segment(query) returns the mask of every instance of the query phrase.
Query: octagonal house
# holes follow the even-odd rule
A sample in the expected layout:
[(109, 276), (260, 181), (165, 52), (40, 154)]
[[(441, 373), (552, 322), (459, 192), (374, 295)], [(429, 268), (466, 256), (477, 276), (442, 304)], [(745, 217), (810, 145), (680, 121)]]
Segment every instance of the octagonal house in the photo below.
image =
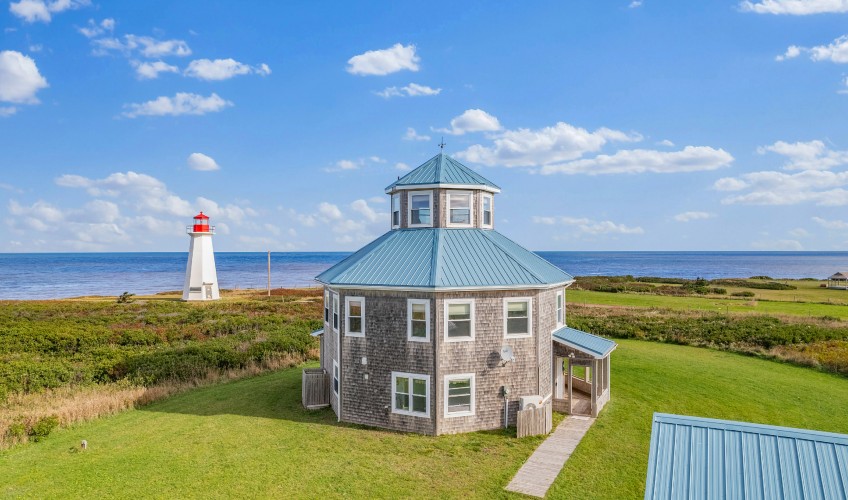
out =
[[(572, 276), (495, 231), (495, 198), (501, 188), (442, 152), (387, 187), (385, 191), (391, 198), (390, 231), (315, 278), (324, 286), (324, 328), (313, 334), (321, 336), (322, 379), (327, 381), (323, 403), (330, 405), (340, 421), (433, 435), (492, 429), (515, 424), (517, 411), (530, 402), (537, 406), (553, 405), (555, 410), (596, 415), (609, 398), (609, 353), (616, 347), (612, 341), (565, 327), (565, 288), (574, 282)], [(574, 366), (579, 366), (582, 377), (571, 376)], [(304, 373), (304, 405), (308, 390)]]

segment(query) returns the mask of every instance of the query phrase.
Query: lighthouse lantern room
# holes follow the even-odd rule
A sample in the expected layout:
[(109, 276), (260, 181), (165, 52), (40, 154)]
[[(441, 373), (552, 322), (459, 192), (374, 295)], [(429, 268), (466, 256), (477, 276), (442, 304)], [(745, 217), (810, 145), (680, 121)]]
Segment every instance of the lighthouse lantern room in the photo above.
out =
[(193, 225), (187, 227), (187, 232), (191, 238), (185, 279), (182, 300), (189, 301), (218, 300), (220, 297), (216, 271), (212, 241), (212, 236), (214, 232), (214, 226), (210, 226), (208, 216), (201, 212), (194, 217)]

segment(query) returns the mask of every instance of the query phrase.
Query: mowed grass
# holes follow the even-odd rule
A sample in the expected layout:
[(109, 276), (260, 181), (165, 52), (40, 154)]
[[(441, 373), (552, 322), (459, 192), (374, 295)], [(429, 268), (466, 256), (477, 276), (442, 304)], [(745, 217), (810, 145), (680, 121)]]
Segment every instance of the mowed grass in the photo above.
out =
[[(333, 497), (380, 498), (427, 497), (452, 498), (486, 498), (513, 497), (502, 489), (541, 440), (537, 438), (518, 439), (498, 431), (439, 437), (418, 436), (338, 424), (331, 411), (308, 412), (300, 408), (300, 369), (289, 370), (189, 392), (149, 406), (56, 432), (44, 441), (0, 452), (0, 495), (40, 497), (275, 497), (298, 498)], [(725, 418), (848, 433), (848, 379), (803, 368), (701, 348), (624, 340), (612, 357), (612, 399), (548, 493), (551, 498), (642, 498), (652, 415), (656, 411)], [(81, 439), (88, 439), (89, 450), (77, 452)]]
[[(763, 295), (780, 297), (767, 300), (759, 300), (755, 298), (727, 298), (691, 296), (682, 297), (634, 293), (612, 293), (570, 289), (566, 292), (568, 302), (574, 304), (589, 304), (681, 310), (726, 312), (817, 317), (828, 316), (848, 320), (848, 305), (834, 303), (802, 302), (799, 296), (799, 302), (789, 301), (793, 291), (754, 290), (759, 298), (761, 292), (771, 292)], [(836, 294), (848, 293), (844, 291), (831, 290), (827, 291)]]

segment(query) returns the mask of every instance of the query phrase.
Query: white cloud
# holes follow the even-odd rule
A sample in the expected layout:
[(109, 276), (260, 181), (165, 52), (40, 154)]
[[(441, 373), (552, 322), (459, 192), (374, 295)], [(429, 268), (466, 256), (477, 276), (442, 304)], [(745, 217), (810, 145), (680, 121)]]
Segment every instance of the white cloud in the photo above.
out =
[(742, 11), (764, 14), (793, 15), (805, 15), (827, 13), (841, 13), (848, 12), (848, 0), (760, 0), (759, 2), (748, 0), (741, 1), (739, 6)]
[(432, 138), (430, 136), (417, 133), (415, 129), (411, 127), (408, 127), (406, 133), (403, 137), (404, 140), (421, 141), (428, 141)]
[(632, 227), (617, 223), (608, 220), (602, 221), (597, 221), (587, 218), (578, 218), (566, 216), (533, 216), (532, 221), (537, 224), (548, 225), (561, 225), (574, 227), (581, 233), (589, 235), (618, 234), (643, 234), (644, 230), (639, 226)]
[(173, 97), (161, 96), (156, 99), (142, 103), (131, 103), (124, 106), (130, 110), (121, 114), (132, 119), (139, 116), (168, 116), (191, 115), (202, 115), (207, 113), (218, 112), (234, 104), (213, 93), (207, 97), (190, 93), (178, 93)]
[(176, 39), (166, 40), (160, 40), (152, 37), (129, 34), (123, 36), (123, 41), (117, 38), (104, 38), (92, 40), (95, 55), (105, 55), (112, 51), (116, 51), (128, 56), (134, 53), (137, 53), (146, 58), (157, 58), (173, 56), (184, 57), (191, 55), (192, 51), (185, 41)]
[(370, 156), (353, 160), (351, 159), (343, 159), (336, 162), (333, 167), (323, 169), (327, 172), (332, 172), (356, 170), (361, 168), (369, 164), (380, 164), (385, 163), (388, 161), (376, 155), (372, 155)]
[(170, 65), (160, 60), (160, 61), (149, 62), (131, 61), (131, 65), (136, 69), (137, 78), (141, 80), (158, 78), (160, 73), (178, 73), (179, 69), (175, 65)]
[(221, 169), (214, 159), (204, 154), (195, 152), (189, 155), (187, 159), (187, 164), (190, 169), (198, 171), (215, 171)]
[(800, 228), (795, 228), (789, 231), (788, 234), (793, 237), (796, 238), (805, 238), (811, 236), (809, 232), (806, 229), (798, 227)]
[(775, 57), (775, 61), (783, 61), (788, 59), (792, 59), (798, 57), (801, 53), (801, 47), (793, 45), (788, 47), (784, 54), (779, 55)]
[[(1, 51), (0, 56), (0, 101), (18, 104), (35, 104), (39, 102), (36, 95), (39, 90), (48, 87), (47, 81), (40, 73), (33, 59), (17, 51)], [(16, 111), (9, 111), (10, 115)]]
[(673, 217), (675, 221), (682, 222), (689, 222), (695, 220), (700, 220), (712, 218), (716, 215), (708, 212), (698, 211), (688, 211), (676, 215)]
[(7, 107), (0, 106), (0, 117), (9, 117), (13, 115), (17, 112), (17, 108), (13, 106), (5, 106)]
[(51, 1), (39, 0), (20, 0), (16, 2), (10, 2), (9, 11), (14, 15), (29, 23), (33, 23), (37, 21), (48, 23), (52, 20), (52, 14), (60, 13), (67, 10), (76, 9), (90, 5), (90, 0), (55, 0)]
[(387, 49), (369, 51), (349, 58), (346, 70), (350, 73), (356, 75), (385, 75), (403, 70), (418, 71), (419, 67), (420, 57), (416, 55), (416, 47), (411, 44), (405, 46), (398, 43)]
[(757, 153), (762, 154), (772, 152), (787, 158), (787, 162), (783, 168), (787, 170), (822, 170), (848, 164), (848, 151), (835, 151), (830, 149), (820, 140), (812, 140), (814, 141), (789, 143), (784, 141), (778, 141), (771, 145), (757, 148)]
[[(540, 166), (579, 158), (589, 152), (597, 151), (610, 141), (623, 142), (636, 142), (642, 139), (641, 135), (633, 132), (627, 133), (602, 127), (593, 132), (559, 121), (556, 125), (534, 130), (521, 128), (516, 130), (509, 130), (493, 135), (493, 144), (489, 147), (478, 144), (470, 147), (464, 151), (457, 153), (458, 157), (465, 160), (490, 166), (500, 165), (510, 167), (519, 167)], [(499, 125), (496, 120), (492, 125)]]
[(216, 81), (229, 79), (239, 75), (254, 74), (265, 76), (272, 72), (267, 64), (263, 64), (253, 67), (230, 58), (213, 60), (207, 59), (200, 59), (191, 61), (183, 74), (187, 76), (203, 80), (212, 81)]
[(33, 45), (29, 45), (28, 49), (30, 52), (37, 53), (41, 52), (43, 49), (43, 45), (41, 44), (31, 44)]
[(452, 119), (450, 123), (451, 127), (442, 129), (436, 129), (437, 131), (447, 133), (453, 135), (461, 135), (471, 132), (486, 132), (497, 131), (502, 128), (498, 119), (494, 116), (480, 109), (468, 109), (460, 115)]
[(113, 32), (115, 25), (114, 19), (108, 18), (103, 20), (99, 23), (96, 23), (93, 19), (89, 19), (87, 25), (78, 29), (78, 32), (88, 38), (93, 38), (101, 35), (107, 32)]
[(643, 1), (641, 0), (632, 0), (628, 7), (632, 9), (635, 8), (641, 7), (643, 5)]
[(811, 203), (827, 206), (841, 206), (848, 205), (848, 190), (844, 189), (848, 182), (848, 172), (837, 172), (817, 170), (808, 170), (792, 174), (774, 171), (763, 171), (744, 174), (736, 178), (721, 178), (713, 185), (718, 191), (740, 191), (748, 189), (747, 193), (727, 197), (722, 200), (722, 204), (779, 205), (791, 205), (803, 203)]
[(335, 163), (337, 167), (342, 170), (351, 170), (360, 168), (362, 164), (362, 160), (355, 161), (343, 159)]
[(541, 168), (541, 173), (547, 175), (558, 173), (595, 175), (608, 174), (632, 174), (649, 172), (654, 173), (674, 173), (704, 171), (713, 170), (728, 166), (732, 163), (733, 157), (722, 149), (716, 149), (704, 146), (686, 146), (683, 150), (671, 152), (638, 149), (632, 150), (621, 150), (611, 155), (599, 155), (593, 158), (577, 160), (565, 163), (546, 165)]
[(840, 220), (828, 220), (815, 216), (817, 217), (812, 217), (812, 220), (822, 227), (829, 229), (841, 230), (848, 229), (848, 222)]
[(354, 211), (359, 213), (365, 217), (369, 222), (376, 222), (379, 218), (379, 214), (369, 206), (366, 200), (362, 199), (359, 199), (352, 202), (351, 207)]
[(668, 147), (674, 147), (675, 145), (673, 142), (667, 139), (665, 139), (656, 143), (658, 144), (656, 145), (660, 145)]
[(378, 95), (387, 99), (393, 97), (403, 97), (426, 96), (438, 95), (442, 89), (440, 88), (434, 88), (414, 83), (408, 85), (400, 88), (395, 86), (385, 88), (383, 91), (375, 92)]
[(412, 170), (412, 166), (411, 168), (408, 164), (402, 162), (398, 162), (394, 165), (396, 170), (404, 171), (408, 171)]

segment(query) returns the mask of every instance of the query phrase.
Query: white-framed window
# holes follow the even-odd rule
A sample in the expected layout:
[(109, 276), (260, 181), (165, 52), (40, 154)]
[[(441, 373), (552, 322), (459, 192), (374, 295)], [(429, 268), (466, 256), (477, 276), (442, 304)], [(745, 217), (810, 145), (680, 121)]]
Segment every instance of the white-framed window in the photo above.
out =
[(339, 332), (339, 295), (333, 292), (332, 297), (332, 310), (333, 316), (332, 321), (332, 327), (335, 332)]
[(556, 294), (556, 319), (557, 327), (560, 327), (564, 325), (565, 314), (565, 310), (564, 291), (559, 289)]
[(340, 372), (338, 362), (334, 360), (333, 363), (333, 377), (332, 384), (333, 384), (332, 388), (335, 395), (338, 396), (340, 391)]
[(401, 223), (400, 193), (391, 195), (391, 218), (392, 216), (391, 225), (392, 228), (399, 228)]
[(345, 297), (345, 336), (361, 337), (365, 336), (365, 297)]
[(429, 342), (430, 336), (430, 299), (407, 299), (407, 329), (409, 341), (424, 342)]
[(324, 297), (324, 323), (328, 325), (330, 322), (330, 306), (331, 308), (330, 299), (330, 295), (329, 291), (325, 290)]
[(447, 226), (468, 227), (473, 226), (473, 206), (472, 202), (473, 196), (471, 192), (465, 191), (448, 191), (447, 195), (448, 215)]
[(408, 227), (429, 227), (433, 226), (433, 219), (432, 215), (433, 203), (433, 195), (432, 191), (410, 191), (408, 194)]
[(475, 329), (475, 322), (474, 299), (450, 299), (445, 301), (445, 340), (449, 342), (456, 341), (468, 341), (474, 339)]
[(445, 375), (444, 380), (445, 408), (445, 417), (451, 417), (470, 416), (475, 414), (475, 374), (471, 373), (461, 374)]
[(532, 336), (532, 298), (504, 298), (504, 336), (507, 338), (523, 338)]
[(490, 228), (493, 227), (493, 196), (490, 194), (481, 194), (481, 214), (482, 218), (481, 222), (481, 226)]
[(429, 418), (430, 398), (430, 375), (413, 374), (400, 372), (392, 372), (392, 412), (400, 414), (424, 417)]

